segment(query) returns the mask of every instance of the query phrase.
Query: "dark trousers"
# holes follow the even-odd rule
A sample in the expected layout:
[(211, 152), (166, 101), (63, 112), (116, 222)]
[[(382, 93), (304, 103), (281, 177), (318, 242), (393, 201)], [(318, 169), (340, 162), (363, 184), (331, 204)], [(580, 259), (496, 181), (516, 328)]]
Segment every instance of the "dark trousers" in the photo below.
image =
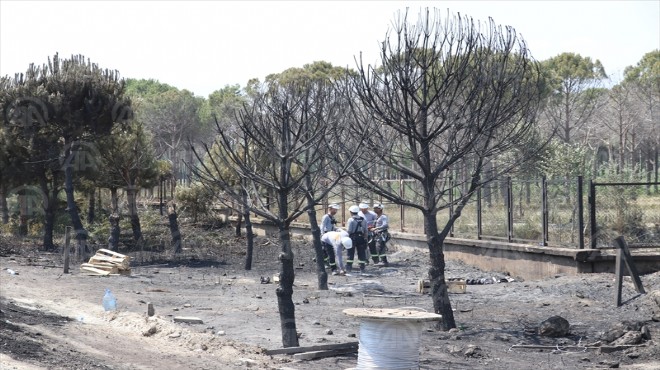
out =
[[(378, 239), (376, 243), (376, 247), (378, 251), (378, 255), (380, 259), (381, 262), (387, 263), (387, 249), (386, 242), (381, 239), (380, 240), (380, 236), (377, 236)], [(378, 258), (377, 256), (375, 260), (377, 262)]]
[(377, 248), (377, 240), (378, 236), (377, 235), (373, 235), (373, 233), (369, 233), (369, 239), (368, 246), (371, 257), (374, 263), (380, 262), (379, 261), (379, 251)]
[(347, 255), (348, 257), (346, 262), (347, 270), (352, 270), (352, 265), (354, 261), (355, 252), (357, 249), (358, 259), (358, 263), (360, 267), (360, 270), (364, 270), (366, 262), (366, 251), (367, 247), (366, 243), (354, 243), (352, 248), (347, 250)]
[(332, 245), (322, 242), (322, 245), (324, 253), (327, 257), (327, 261), (333, 272), (337, 269), (335, 255), (334, 249)]

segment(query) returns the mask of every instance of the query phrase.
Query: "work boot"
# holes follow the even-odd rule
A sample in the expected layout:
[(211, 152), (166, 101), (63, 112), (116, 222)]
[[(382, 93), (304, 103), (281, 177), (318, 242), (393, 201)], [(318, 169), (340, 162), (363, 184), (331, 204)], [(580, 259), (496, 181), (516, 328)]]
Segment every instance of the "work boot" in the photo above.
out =
[(387, 262), (387, 257), (383, 256), (382, 258), (381, 256), (381, 262), (377, 265), (384, 267), (388, 267), (389, 265), (388, 260)]
[(347, 264), (346, 267), (346, 272), (350, 273), (351, 271), (352, 273), (352, 264)]
[(379, 257), (377, 256), (372, 256), (373, 263), (375, 264), (375, 265), (379, 263)]
[(360, 273), (364, 273), (365, 271), (365, 266), (364, 264), (360, 264), (359, 269), (360, 267)]

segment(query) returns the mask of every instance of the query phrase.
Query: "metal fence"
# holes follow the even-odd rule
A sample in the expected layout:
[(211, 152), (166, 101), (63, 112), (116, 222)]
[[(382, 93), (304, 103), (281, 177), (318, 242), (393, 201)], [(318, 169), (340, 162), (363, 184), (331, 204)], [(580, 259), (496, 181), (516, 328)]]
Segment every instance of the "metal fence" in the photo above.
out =
[[(585, 186), (583, 178), (567, 179), (549, 179), (515, 180), (508, 177), (496, 180), (479, 190), (462, 211), (461, 216), (452, 227), (451, 236), (471, 239), (498, 240), (545, 246), (571, 248), (608, 248), (615, 236), (622, 235), (633, 244), (660, 245), (660, 194), (649, 191), (659, 183), (599, 183), (591, 181)], [(385, 205), (385, 212), (389, 217), (392, 230), (424, 234), (423, 217), (418, 209), (389, 203), (354, 184), (341, 186), (317, 210), (318, 219), (324, 214), (328, 203), (338, 203), (343, 206), (336, 216), (344, 225), (350, 215), (347, 210), (350, 205), (366, 202), (372, 205), (375, 200)], [(400, 196), (414, 200), (418, 193), (415, 182), (408, 180), (386, 180), (399, 182)], [(437, 218), (439, 227), (443, 227), (455, 209), (451, 207), (440, 212)]]

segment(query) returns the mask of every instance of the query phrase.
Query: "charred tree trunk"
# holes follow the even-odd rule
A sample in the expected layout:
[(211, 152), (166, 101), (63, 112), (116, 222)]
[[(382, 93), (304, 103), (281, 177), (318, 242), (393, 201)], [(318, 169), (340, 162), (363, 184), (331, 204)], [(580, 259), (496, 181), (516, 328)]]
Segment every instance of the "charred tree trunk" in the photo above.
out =
[(9, 212), (7, 202), (7, 190), (5, 185), (4, 184), (0, 184), (0, 208), (2, 223), (6, 225), (9, 221)]
[[(313, 240), (312, 240), (316, 258), (318, 288), (318, 290), (328, 290), (328, 277), (325, 266), (322, 248), (321, 236), (321, 232), (317, 222), (315, 209), (314, 207), (315, 203), (310, 194), (313, 194), (308, 191), (307, 202), (309, 208), (308, 213), (310, 226), (312, 233)], [(310, 177), (306, 177), (306, 185), (307, 189), (313, 189), (313, 185)]]
[(174, 203), (168, 206), (168, 214), (169, 226), (171, 234), (171, 243), (174, 253), (178, 254), (182, 252), (182, 245), (181, 236), (177, 219), (177, 215)]
[(89, 206), (88, 210), (87, 219), (88, 224), (90, 224), (94, 223), (95, 217), (95, 211), (96, 201), (95, 203), (96, 197), (96, 193), (95, 188), (89, 195)]
[(321, 236), (320, 229), (316, 220), (316, 214), (313, 207), (308, 212), (309, 216), (313, 239), (313, 247), (315, 252), (316, 260), (317, 272), (318, 290), (328, 290), (328, 277), (327, 272), (325, 268), (324, 258), (322, 250)]
[(49, 190), (48, 181), (45, 176), (41, 176), (39, 180), (42, 192), (46, 195), (44, 207), (44, 222), (43, 245), (44, 250), (49, 251), (54, 250), (55, 247), (53, 241), (54, 223), (56, 206), (58, 190), (57, 185), (57, 180), (53, 178), (52, 185), (52, 190)]
[(282, 244), (282, 250), (279, 256), (281, 265), (279, 286), (276, 291), (282, 333), (282, 339), (283, 347), (295, 347), (299, 346), (296, 327), (295, 316), (295, 306), (292, 299), (293, 291), (293, 285), (295, 277), (294, 272), (294, 256), (291, 248), (290, 233), (288, 228), (281, 223), (279, 226), (280, 240)]
[(111, 196), (111, 213), (115, 213), (119, 214), (118, 197), (118, 189), (116, 188), (110, 188)]
[[(253, 257), (254, 237), (250, 215), (250, 211), (249, 207), (243, 206), (243, 216), (245, 220), (246, 230), (246, 249), (245, 270), (251, 270)], [(243, 191), (243, 204), (247, 204), (248, 196), (247, 192)]]
[(18, 193), (19, 211), (19, 219), (18, 232), (19, 236), (27, 236), (28, 232), (28, 205), (29, 197), (25, 193), (25, 189)]
[(243, 218), (243, 213), (241, 212), (239, 212), (237, 216), (236, 226), (235, 231), (235, 235), (236, 237), (240, 237), (241, 235), (241, 230)]
[(111, 213), (109, 217), (110, 229), (110, 235), (108, 239), (108, 248), (113, 251), (118, 251), (118, 245), (120, 234), (120, 218), (119, 214), (115, 213)]
[(77, 206), (75, 202), (73, 180), (73, 163), (72, 156), (76, 156), (68, 145), (65, 152), (66, 164), (64, 172), (65, 174), (65, 190), (67, 202), (67, 210), (71, 218), (72, 224), (75, 232), (78, 251), (78, 255), (82, 260), (86, 260), (88, 251), (87, 248), (87, 240), (88, 234), (82, 223)]
[(43, 248), (47, 251), (51, 251), (55, 249), (53, 241), (54, 226), (55, 212), (55, 207), (52, 203), (55, 201), (49, 201), (48, 205), (44, 209), (45, 212), (43, 238)]
[(250, 219), (249, 210), (247, 210), (244, 215), (246, 228), (246, 244), (247, 242), (246, 249), (245, 270), (251, 270), (253, 257), (254, 239), (251, 220)]
[(127, 198), (128, 208), (134, 241), (138, 244), (142, 242), (142, 235), (140, 222), (137, 205), (136, 199), (137, 195), (137, 188), (132, 185), (127, 188), (126, 194)]
[(429, 270), (429, 278), (431, 286), (433, 304), (435, 313), (442, 315), (442, 320), (438, 323), (438, 327), (445, 331), (456, 327), (455, 321), (448, 294), (447, 286), (445, 278), (445, 259), (443, 251), (443, 246), (444, 238), (438, 232), (436, 217), (436, 213), (424, 214), (425, 227), (428, 235), (427, 244), (430, 252), (431, 266)]
[(119, 225), (120, 218), (118, 202), (117, 188), (110, 188), (111, 196), (111, 210), (109, 218), (110, 228), (110, 235), (108, 239), (108, 248), (113, 251), (117, 251), (120, 233), (120, 223)]

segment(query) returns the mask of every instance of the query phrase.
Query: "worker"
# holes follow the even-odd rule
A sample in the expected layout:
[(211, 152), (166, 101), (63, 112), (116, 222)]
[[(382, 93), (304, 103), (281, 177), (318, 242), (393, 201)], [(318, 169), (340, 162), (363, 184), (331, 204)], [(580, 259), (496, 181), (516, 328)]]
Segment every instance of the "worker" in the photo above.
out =
[(376, 248), (376, 239), (373, 232), (370, 230), (374, 228), (374, 224), (377, 217), (376, 213), (370, 211), (367, 203), (360, 203), (359, 206), (360, 212), (359, 210), (358, 215), (362, 217), (366, 220), (368, 230), (367, 241), (367, 245), (372, 259), (375, 264), (379, 263), (379, 255)]
[[(321, 236), (328, 232), (332, 231), (336, 231), (339, 229), (335, 225), (337, 224), (337, 220), (334, 217), (340, 207), (338, 204), (329, 204), (327, 212), (322, 218), (321, 223)], [(329, 255), (323, 247), (322, 252), (326, 268), (330, 266), (329, 261)]]
[(387, 259), (387, 248), (386, 244), (390, 237), (388, 230), (389, 227), (388, 218), (383, 212), (384, 206), (380, 203), (376, 203), (372, 206), (377, 216), (375, 223), (371, 230), (374, 235), (375, 242), (377, 249), (377, 255), (381, 260), (375, 265), (385, 267), (389, 266)]
[(324, 234), (321, 238), (321, 242), (329, 257), (329, 262), (332, 273), (332, 275), (345, 275), (346, 271), (343, 261), (343, 249), (351, 250), (353, 246), (352, 241), (349, 237), (349, 234), (343, 230), (339, 230), (337, 231), (330, 231)]
[(340, 207), (338, 204), (332, 204), (328, 206), (327, 213), (322, 217), (321, 224), (321, 233), (322, 235), (330, 231), (336, 231), (337, 227), (336, 228), (337, 221), (334, 217)]
[(368, 232), (365, 219), (357, 214), (360, 212), (358, 205), (352, 205), (349, 209), (351, 216), (347, 223), (347, 231), (352, 241), (353, 248), (347, 250), (346, 272), (351, 272), (356, 250), (358, 255), (358, 261), (360, 272), (364, 272), (366, 263), (367, 236)]

